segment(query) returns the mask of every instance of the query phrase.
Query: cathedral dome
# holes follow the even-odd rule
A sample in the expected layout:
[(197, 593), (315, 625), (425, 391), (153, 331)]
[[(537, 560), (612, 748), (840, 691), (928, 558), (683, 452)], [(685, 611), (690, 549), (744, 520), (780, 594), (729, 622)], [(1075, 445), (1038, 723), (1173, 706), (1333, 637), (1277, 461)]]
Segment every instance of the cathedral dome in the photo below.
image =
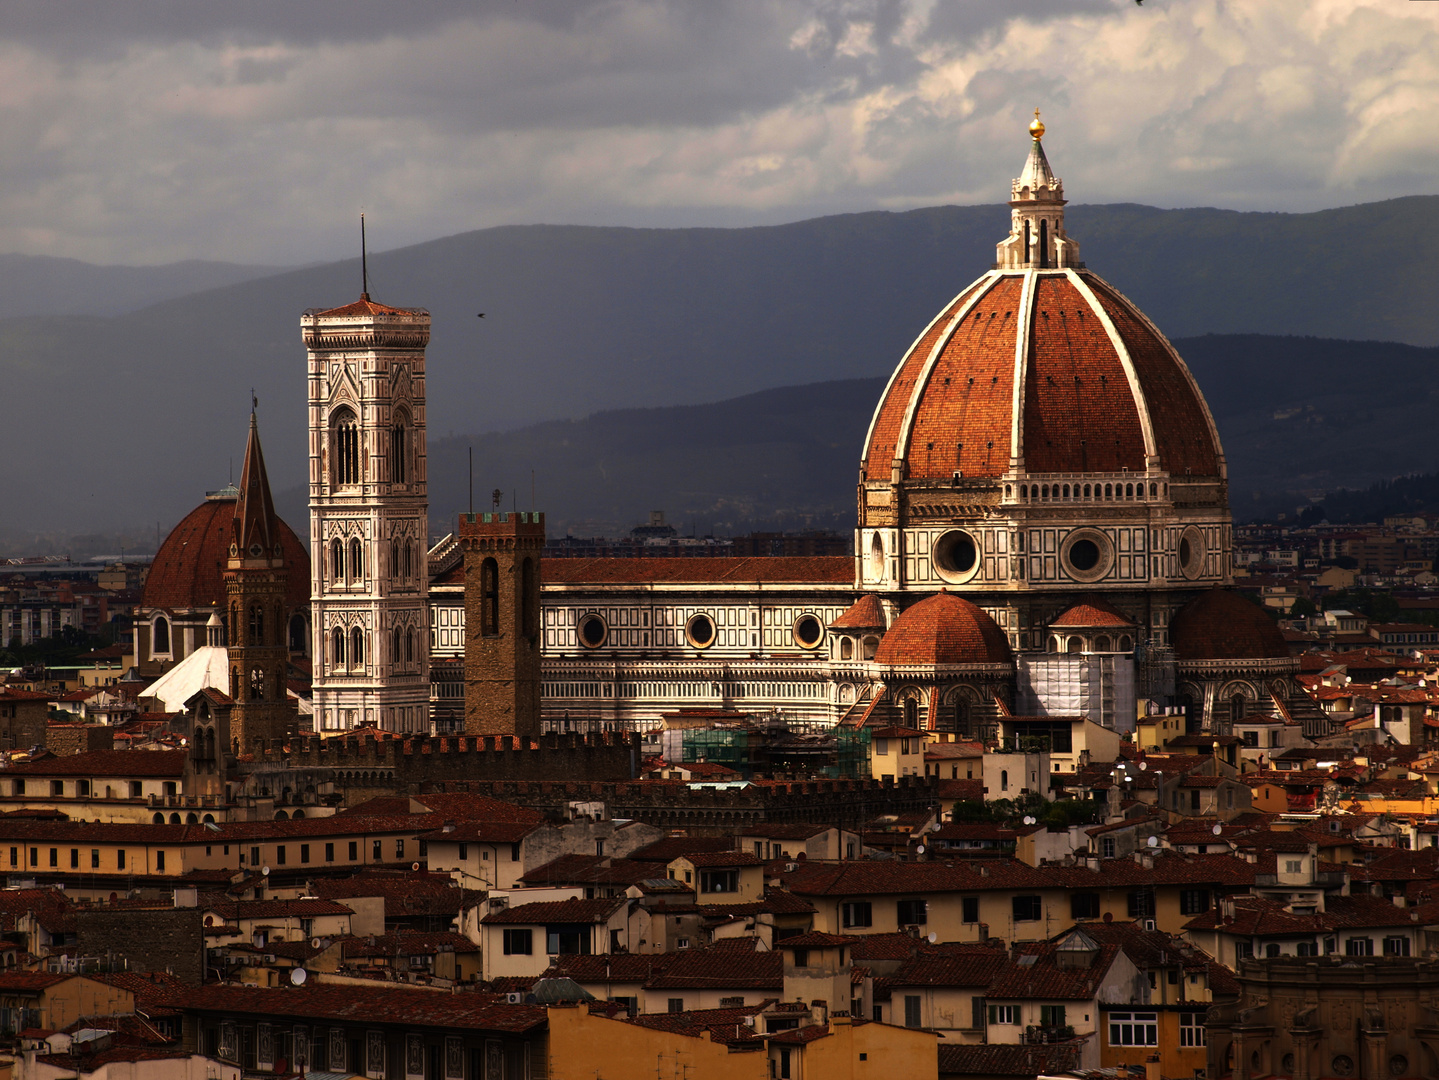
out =
[[(232, 486), (211, 494), (169, 533), (153, 560), (143, 590), (141, 607), (173, 611), (223, 606), (226, 595), (223, 573), (234, 533), (234, 518), (239, 492)], [(310, 589), (310, 561), (306, 547), (286, 523), (280, 522), (280, 538), (287, 570), (286, 609), (292, 611), (308, 606)]]
[(1006, 635), (985, 611), (961, 597), (942, 591), (911, 606), (897, 617), (881, 641), (874, 659), (878, 665), (894, 667), (990, 665), (998, 664), (1013, 665), (1013, 656)]
[(1277, 625), (1259, 605), (1229, 590), (1213, 589), (1198, 595), (1175, 614), (1169, 627), (1169, 639), (1177, 661), (1250, 660), (1288, 658), (1291, 654)]
[(963, 291), (936, 316), (900, 362), (876, 409), (862, 456), (866, 478), (922, 481), (1003, 476), (1017, 468), (1039, 474), (1143, 473), (1161, 470), (1175, 476), (1223, 477), (1224, 463), (1216, 429), (1197, 385), (1177, 352), (1135, 305), (1078, 261), (1078, 244), (1065, 234), (1062, 182), (1052, 174), (1040, 141), (1045, 127), (1035, 121), (1030, 155), (1012, 188), (1012, 233), (998, 245), (995, 268)]

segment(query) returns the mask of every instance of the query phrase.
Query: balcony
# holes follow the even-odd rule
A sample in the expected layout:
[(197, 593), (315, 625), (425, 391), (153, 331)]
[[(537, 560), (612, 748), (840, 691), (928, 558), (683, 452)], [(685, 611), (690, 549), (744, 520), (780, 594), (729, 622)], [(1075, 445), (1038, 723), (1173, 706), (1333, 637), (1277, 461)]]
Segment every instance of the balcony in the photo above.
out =
[(1066, 1043), (1075, 1037), (1075, 1031), (1072, 1025), (1049, 1025), (1039, 1026), (1031, 1025), (1025, 1029), (1020, 1043), (1027, 1045), (1048, 1045)]

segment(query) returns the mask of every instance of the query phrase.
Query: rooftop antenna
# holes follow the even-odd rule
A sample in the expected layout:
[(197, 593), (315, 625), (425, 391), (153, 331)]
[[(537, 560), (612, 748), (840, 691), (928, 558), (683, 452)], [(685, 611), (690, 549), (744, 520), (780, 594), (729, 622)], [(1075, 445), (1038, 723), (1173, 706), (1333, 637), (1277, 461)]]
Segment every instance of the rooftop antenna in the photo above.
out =
[(362, 290), (361, 299), (367, 301), (370, 299), (368, 291), (367, 256), (367, 252), (365, 234), (365, 216), (363, 211), (360, 216), (361, 220), (362, 262)]
[(468, 447), (469, 475), (469, 514), (472, 520), (474, 515), (473, 504), (473, 446)]

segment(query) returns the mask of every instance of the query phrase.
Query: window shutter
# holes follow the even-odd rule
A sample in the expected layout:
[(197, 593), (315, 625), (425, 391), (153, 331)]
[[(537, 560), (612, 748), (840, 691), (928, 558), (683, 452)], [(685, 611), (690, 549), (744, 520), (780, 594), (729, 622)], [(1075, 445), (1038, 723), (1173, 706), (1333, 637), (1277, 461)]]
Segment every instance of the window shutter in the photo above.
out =
[[(971, 1027), (977, 1029), (985, 1027), (986, 1007), (985, 1000), (981, 997), (972, 997), (972, 1020)], [(995, 1009), (990, 1006), (989, 1013), (992, 1022)]]

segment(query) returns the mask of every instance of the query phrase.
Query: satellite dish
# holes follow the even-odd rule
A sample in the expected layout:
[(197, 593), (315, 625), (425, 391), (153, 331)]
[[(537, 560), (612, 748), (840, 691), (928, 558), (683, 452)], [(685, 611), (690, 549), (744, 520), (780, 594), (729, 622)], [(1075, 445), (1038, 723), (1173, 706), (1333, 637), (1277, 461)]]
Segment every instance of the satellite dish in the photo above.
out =
[(931, 931), (928, 935), (927, 940), (932, 944), (937, 941), (937, 933)]
[(270, 873), (270, 867), (265, 865), (262, 869), (262, 875), (268, 877)]
[(924, 854), (926, 849), (924, 844), (919, 844), (916, 849), (917, 854)]
[(1034, 825), (1036, 820), (1033, 816), (1027, 815), (1023, 819), (1023, 824), (1028, 825)]
[(1153, 848), (1158, 846), (1159, 842), (1157, 836), (1150, 836), (1147, 842), (1149, 847)]
[(1148, 766), (1147, 767), (1147, 762), (1141, 761), (1137, 767), (1142, 771), (1146, 771)]
[(306, 982), (307, 976), (307, 971), (302, 968), (296, 968), (291, 971), (290, 980), (294, 986), (302, 986)]
[(321, 939), (317, 937), (311, 938), (310, 944), (312, 948), (319, 949), (321, 948)]
[(1222, 834), (1222, 826), (1216, 823), (1211, 830), (1213, 835), (1218, 836)]
[(413, 862), (411, 867), (412, 871), (418, 872), (420, 869), (420, 862)]

